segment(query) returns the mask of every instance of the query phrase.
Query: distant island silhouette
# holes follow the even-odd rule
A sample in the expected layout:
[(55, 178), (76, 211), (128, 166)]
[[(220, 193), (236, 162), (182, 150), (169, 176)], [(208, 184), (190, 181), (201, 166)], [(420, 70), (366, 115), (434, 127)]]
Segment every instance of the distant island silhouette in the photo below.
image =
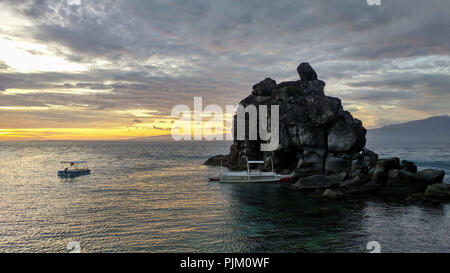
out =
[(404, 123), (384, 126), (380, 128), (368, 130), (366, 137), (368, 141), (385, 141), (400, 142), (429, 143), (427, 142), (436, 143), (450, 143), (450, 116), (446, 115), (441, 116), (435, 116), (425, 119), (412, 121)]

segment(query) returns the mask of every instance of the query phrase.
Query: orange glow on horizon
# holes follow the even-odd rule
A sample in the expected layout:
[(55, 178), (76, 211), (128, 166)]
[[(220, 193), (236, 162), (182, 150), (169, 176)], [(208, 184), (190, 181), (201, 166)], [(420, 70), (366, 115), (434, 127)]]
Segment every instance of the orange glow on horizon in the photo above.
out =
[(131, 127), (119, 127), (117, 128), (49, 128), (17, 129), (0, 129), (0, 141), (34, 140), (124, 140), (142, 137), (148, 137), (168, 134), (166, 130), (164, 130), (149, 128), (144, 130)]
[[(182, 127), (182, 130), (178, 132), (182, 135), (187, 134), (183, 126), (183, 121), (174, 119), (172, 123), (168, 120), (157, 122), (158, 121), (137, 123), (129, 126), (105, 127), (77, 128), (14, 128), (0, 129), (0, 141), (53, 140), (117, 140), (125, 140), (166, 135), (170, 135), (172, 126)], [(353, 116), (362, 120), (365, 127), (369, 129), (376, 127), (376, 117), (367, 112), (361, 107)], [(204, 137), (206, 133), (206, 129), (215, 127), (220, 128), (216, 123), (204, 119), (202, 126)], [(193, 120), (188, 128), (190, 129), (192, 140), (195, 132)], [(223, 125), (223, 135), (232, 130), (224, 124)], [(219, 133), (212, 129), (212, 135), (218, 135)], [(227, 118), (224, 114), (225, 120)]]

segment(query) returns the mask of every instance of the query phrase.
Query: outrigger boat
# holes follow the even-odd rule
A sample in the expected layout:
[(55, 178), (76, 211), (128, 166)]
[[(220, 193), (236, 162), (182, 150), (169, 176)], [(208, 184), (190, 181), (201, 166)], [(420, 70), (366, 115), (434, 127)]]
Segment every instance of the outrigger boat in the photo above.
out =
[(61, 177), (73, 177), (90, 174), (91, 171), (88, 166), (86, 161), (61, 161), (61, 166), (63, 170), (58, 171), (58, 176)]
[(287, 182), (294, 174), (284, 175), (278, 174), (274, 172), (273, 165), (272, 161), (272, 172), (263, 172), (258, 168), (251, 168), (251, 166), (266, 163), (263, 161), (249, 161), (247, 157), (247, 171), (235, 172), (223, 172), (218, 178), (219, 183), (262, 183), (283, 182)]

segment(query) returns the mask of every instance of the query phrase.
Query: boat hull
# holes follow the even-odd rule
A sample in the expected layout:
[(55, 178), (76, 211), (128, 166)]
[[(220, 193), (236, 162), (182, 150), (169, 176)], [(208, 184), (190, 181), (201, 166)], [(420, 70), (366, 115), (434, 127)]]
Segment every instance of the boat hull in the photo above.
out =
[(291, 175), (281, 175), (273, 173), (266, 173), (252, 174), (248, 175), (245, 171), (240, 173), (225, 173), (220, 176), (218, 181), (221, 183), (272, 183), (285, 181), (291, 177)]
[(273, 179), (261, 180), (219, 180), (220, 183), (273, 183), (280, 182), (280, 178)]
[(92, 172), (89, 170), (74, 170), (70, 171), (70, 170), (68, 171), (58, 171), (58, 176), (60, 177), (64, 177), (64, 178), (68, 177), (70, 178), (79, 176), (86, 175), (90, 174)]

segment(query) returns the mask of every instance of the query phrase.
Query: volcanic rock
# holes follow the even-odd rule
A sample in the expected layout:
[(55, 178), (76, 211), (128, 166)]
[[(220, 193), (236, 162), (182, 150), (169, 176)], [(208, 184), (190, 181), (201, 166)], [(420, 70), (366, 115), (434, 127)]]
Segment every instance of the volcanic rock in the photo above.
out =
[[(417, 172), (417, 166), (412, 162), (405, 160), (401, 161), (398, 157), (379, 159), (376, 153), (365, 148), (367, 132), (361, 121), (353, 117), (351, 113), (344, 110), (340, 99), (325, 95), (325, 83), (317, 78), (317, 74), (308, 63), (302, 63), (296, 68), (301, 80), (277, 83), (272, 78), (266, 78), (253, 86), (251, 94), (239, 102), (243, 107), (254, 106), (258, 111), (261, 105), (279, 107), (279, 142), (272, 151), (261, 151), (261, 145), (269, 141), (262, 140), (258, 130), (257, 139), (250, 139), (249, 135), (248, 115), (246, 118), (245, 139), (237, 139), (237, 115), (234, 116), (233, 136), (234, 140), (228, 155), (215, 156), (207, 160), (204, 164), (213, 165), (222, 165), (232, 170), (247, 170), (246, 160), (265, 160), (264, 169), (269, 171), (273, 167), (279, 173), (292, 173), (294, 183), (290, 188), (300, 190), (331, 190), (325, 195), (332, 195), (331, 188), (337, 187), (345, 193), (379, 194), (424, 195), (425, 189), (433, 184), (442, 183), (445, 172), (431, 169)], [(446, 189), (446, 186), (432, 186), (429, 191), (430, 196), (439, 190)], [(268, 107), (268, 121), (272, 115), (270, 107)], [(258, 120), (262, 120), (257, 111)]]
[(430, 169), (426, 169), (419, 172), (415, 175), (415, 178), (419, 183), (429, 185), (437, 183), (442, 183), (445, 173), (445, 171), (441, 170)]
[(402, 160), (401, 169), (403, 169), (412, 173), (417, 173), (417, 167), (413, 162), (406, 160)]
[(309, 63), (303, 62), (305, 63), (301, 63), (297, 68), (297, 71), (302, 81), (308, 81), (315, 80), (317, 79), (317, 75), (313, 68), (311, 67)]
[(252, 94), (258, 96), (271, 96), (272, 92), (275, 88), (276, 87), (276, 83), (273, 79), (267, 78), (262, 81), (254, 85), (253, 88)]
[(437, 183), (428, 186), (425, 192), (425, 196), (430, 199), (435, 200), (441, 200), (445, 201), (446, 200), (450, 200), (450, 184)]
[(320, 175), (315, 175), (303, 178), (302, 178), (297, 182), (293, 185), (293, 187), (298, 189), (299, 190), (307, 190), (322, 189), (330, 187), (332, 185), (328, 179), (325, 175), (322, 175), (318, 174)]

